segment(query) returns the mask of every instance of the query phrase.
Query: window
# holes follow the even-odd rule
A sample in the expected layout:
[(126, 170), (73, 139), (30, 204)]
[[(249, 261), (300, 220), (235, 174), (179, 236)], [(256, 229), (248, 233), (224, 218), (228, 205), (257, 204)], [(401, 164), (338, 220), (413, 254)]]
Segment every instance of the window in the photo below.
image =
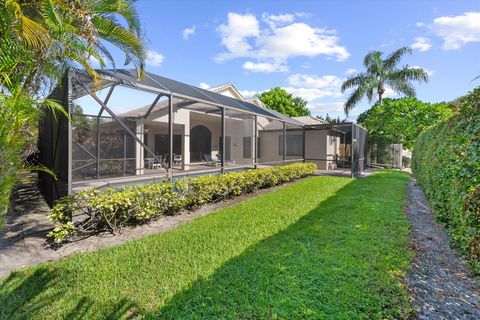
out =
[(287, 155), (290, 156), (303, 156), (303, 135), (287, 135), (286, 144), (287, 142)]
[(250, 159), (252, 155), (252, 137), (243, 137), (243, 158), (246, 159)]
[[(286, 155), (289, 156), (303, 156), (303, 135), (287, 135), (286, 138), (286, 146), (287, 144)], [(279, 155), (283, 155), (283, 135), (280, 135), (278, 140), (279, 150)]]

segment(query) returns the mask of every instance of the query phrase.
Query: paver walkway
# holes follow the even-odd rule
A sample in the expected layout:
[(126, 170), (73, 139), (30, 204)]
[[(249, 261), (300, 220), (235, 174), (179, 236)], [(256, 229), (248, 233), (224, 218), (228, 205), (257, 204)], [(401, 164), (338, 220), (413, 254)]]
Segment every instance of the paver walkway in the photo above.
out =
[(412, 299), (412, 303), (417, 312), (418, 319), (480, 319), (480, 294), (478, 285), (465, 265), (460, 255), (449, 247), (448, 238), (442, 227), (435, 222), (435, 218), (427, 203), (422, 191), (413, 180), (408, 187), (409, 199), (407, 216), (412, 226), (412, 244), (417, 254), (410, 271), (407, 276), (407, 283)]
[(36, 179), (32, 175), (27, 177), (25, 181), (18, 184), (12, 195), (12, 210), (7, 213), (7, 221), (4, 228), (0, 233), (0, 276), (7, 274), (12, 270), (37, 262), (38, 247), (42, 248), (43, 243), (49, 230), (53, 228), (53, 224), (48, 220), (47, 215), (49, 208), (36, 186)]

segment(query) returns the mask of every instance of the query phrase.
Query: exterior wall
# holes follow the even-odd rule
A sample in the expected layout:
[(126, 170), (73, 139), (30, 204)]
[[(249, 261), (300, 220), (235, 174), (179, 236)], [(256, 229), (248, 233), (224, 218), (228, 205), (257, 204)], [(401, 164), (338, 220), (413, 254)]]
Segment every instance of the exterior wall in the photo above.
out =
[(326, 159), (327, 151), (327, 130), (307, 130), (305, 139), (305, 155), (306, 161), (310, 161), (316, 163), (318, 167), (318, 169), (325, 170), (329, 167), (326, 161), (321, 159)]
[[(235, 162), (235, 164), (246, 165), (253, 166), (254, 162), (254, 123), (253, 119), (226, 119), (226, 136), (229, 136), (231, 141), (230, 144), (230, 160)], [(250, 137), (252, 141), (250, 151), (250, 158), (243, 158), (244, 137)]]
[(340, 152), (340, 137), (337, 136), (331, 133), (327, 130), (307, 130), (306, 133), (305, 150), (305, 157), (307, 161), (315, 162), (320, 170), (327, 170), (334, 166), (336, 157)]
[(279, 153), (279, 145), (278, 140), (280, 136), (284, 136), (282, 131), (262, 131), (258, 134), (260, 142), (260, 155), (258, 158), (258, 163), (263, 163), (274, 162), (283, 160), (283, 155)]

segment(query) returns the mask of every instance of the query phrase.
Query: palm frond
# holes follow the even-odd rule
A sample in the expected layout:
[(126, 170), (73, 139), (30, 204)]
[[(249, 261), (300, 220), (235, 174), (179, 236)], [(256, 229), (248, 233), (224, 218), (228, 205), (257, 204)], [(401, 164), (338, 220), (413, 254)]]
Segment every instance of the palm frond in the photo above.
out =
[(389, 79), (385, 80), (387, 85), (397, 93), (399, 93), (408, 97), (415, 97), (416, 93), (415, 88), (407, 81), (402, 80), (404, 79), (396, 79), (392, 80)]
[(365, 82), (368, 77), (369, 76), (365, 73), (360, 73), (356, 75), (348, 78), (346, 81), (344, 81), (341, 87), (341, 91), (342, 93), (351, 88), (359, 86), (361, 83)]
[(140, 22), (138, 13), (134, 10), (135, 0), (105, 0), (103, 1), (98, 1), (95, 5), (92, 11), (96, 13), (107, 14), (105, 13), (115, 14), (121, 16), (126, 22), (130, 31), (132, 31), (136, 36), (140, 36), (141, 33)]
[(389, 71), (395, 69), (403, 56), (408, 53), (409, 55), (412, 51), (413, 50), (409, 47), (401, 47), (389, 55), (384, 61), (384, 68)]
[(348, 98), (344, 105), (344, 111), (346, 116), (348, 116), (349, 112), (354, 108), (356, 104), (361, 101), (365, 94), (365, 88), (361, 86), (354, 90)]
[(422, 68), (413, 68), (406, 66), (401, 69), (393, 72), (388, 73), (387, 78), (391, 80), (395, 80), (400, 79), (404, 81), (411, 81), (428, 82), (429, 78), (428, 73)]

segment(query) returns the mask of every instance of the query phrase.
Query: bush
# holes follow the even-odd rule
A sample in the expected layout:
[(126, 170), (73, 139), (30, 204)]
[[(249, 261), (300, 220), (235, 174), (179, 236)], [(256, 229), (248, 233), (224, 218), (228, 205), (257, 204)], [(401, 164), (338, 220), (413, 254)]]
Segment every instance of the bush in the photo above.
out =
[[(100, 190), (96, 189), (88, 189), (60, 199), (53, 207), (49, 217), (55, 224), (55, 228), (49, 235), (58, 243), (73, 234), (80, 234), (87, 235), (106, 230), (114, 233), (126, 225), (142, 222), (161, 215), (172, 215), (183, 209), (192, 209), (207, 203), (213, 203), (287, 182), (303, 177), (314, 174), (316, 170), (316, 165), (311, 163), (297, 163), (289, 165), (215, 175), (202, 176), (195, 178), (183, 178), (171, 183), (167, 182), (127, 187), (117, 190), (110, 188)], [(80, 222), (74, 223), (71, 218), (73, 214), (84, 217)]]
[(447, 120), (421, 134), (416, 143), (413, 153), (412, 170), (423, 189), (439, 221), (445, 224), (453, 242), (466, 257), (470, 260), (475, 272), (480, 272), (480, 115), (480, 88), (476, 88), (473, 92), (452, 104), (456, 107), (456, 113)]

